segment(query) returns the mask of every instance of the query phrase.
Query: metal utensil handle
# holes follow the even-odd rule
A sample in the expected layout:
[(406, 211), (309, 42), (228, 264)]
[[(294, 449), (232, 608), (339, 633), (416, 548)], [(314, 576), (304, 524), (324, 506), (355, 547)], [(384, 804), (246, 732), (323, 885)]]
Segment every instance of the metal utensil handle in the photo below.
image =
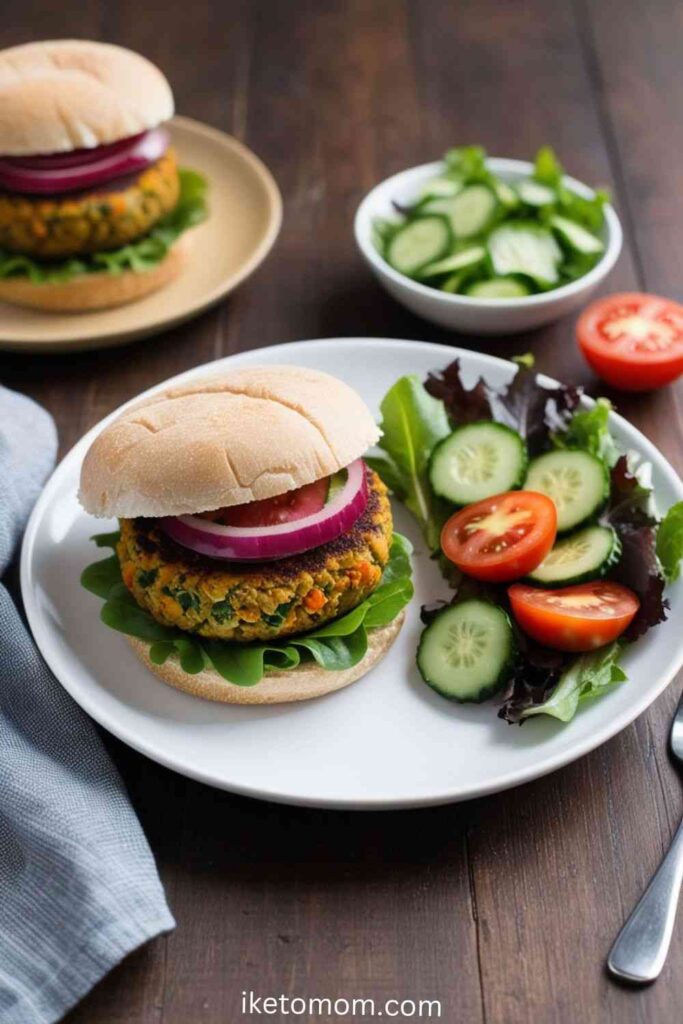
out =
[(669, 849), (648, 887), (620, 932), (609, 954), (608, 967), (611, 972), (620, 978), (643, 983), (655, 980), (661, 971), (667, 956), (675, 919), (680, 889), (683, 878), (683, 821), (675, 834)]

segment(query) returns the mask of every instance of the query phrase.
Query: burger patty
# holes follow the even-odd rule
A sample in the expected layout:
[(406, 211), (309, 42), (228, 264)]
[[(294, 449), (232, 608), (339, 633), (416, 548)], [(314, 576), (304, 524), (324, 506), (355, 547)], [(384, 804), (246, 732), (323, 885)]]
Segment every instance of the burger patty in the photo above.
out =
[(159, 160), (124, 183), (108, 183), (93, 191), (47, 198), (0, 192), (0, 247), (11, 252), (49, 259), (65, 258), (114, 249), (142, 237), (166, 214), (176, 206), (179, 196), (179, 180), (175, 152), (170, 148)]
[(151, 519), (120, 519), (121, 537), (117, 550), (124, 581), (136, 600), (160, 622), (209, 637), (241, 642), (264, 641), (308, 631), (355, 608), (377, 587), (388, 559), (392, 535), (392, 516), (386, 488), (374, 471), (368, 470), (369, 498), (366, 508), (351, 530), (331, 542), (307, 552), (281, 560), (255, 564), (219, 562), (191, 552), (170, 540)]

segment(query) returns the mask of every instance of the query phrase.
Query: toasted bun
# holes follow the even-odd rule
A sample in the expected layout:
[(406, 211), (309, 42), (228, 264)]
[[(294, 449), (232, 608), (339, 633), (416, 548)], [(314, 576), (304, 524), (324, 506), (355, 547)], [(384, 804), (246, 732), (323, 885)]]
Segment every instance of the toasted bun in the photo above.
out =
[(82, 467), (79, 498), (84, 508), (94, 516), (131, 518), (190, 514), (272, 497), (330, 475), (349, 465), (378, 440), (379, 432), (371, 414), (357, 393), (340, 380), (320, 371), (289, 366), (251, 367), (189, 383), (154, 395), (129, 408), (97, 437), (88, 451)]
[(26, 278), (10, 278), (0, 279), (0, 301), (51, 312), (78, 313), (121, 306), (141, 298), (159, 289), (176, 277), (185, 263), (190, 240), (183, 235), (162, 261), (149, 270), (140, 272), (129, 270), (117, 275), (104, 272), (78, 276), (63, 282), (34, 283)]
[(195, 675), (185, 673), (176, 658), (171, 656), (163, 665), (154, 665), (149, 658), (149, 645), (136, 638), (126, 637), (135, 653), (151, 672), (170, 685), (191, 695), (218, 702), (234, 704), (272, 704), (307, 700), (333, 692), (349, 685), (368, 673), (384, 656), (398, 635), (406, 617), (403, 610), (391, 623), (368, 633), (369, 645), (365, 656), (358, 664), (347, 670), (334, 671), (324, 669), (314, 663), (306, 663), (286, 672), (270, 673), (256, 686), (240, 686), (229, 683), (212, 669), (206, 669)]
[(0, 51), (0, 156), (15, 156), (66, 152), (82, 148), (91, 148), (132, 136), (156, 126), (173, 116), (174, 106), (170, 86), (160, 70), (143, 57), (129, 50), (109, 44), (79, 40), (55, 40), (21, 45)]

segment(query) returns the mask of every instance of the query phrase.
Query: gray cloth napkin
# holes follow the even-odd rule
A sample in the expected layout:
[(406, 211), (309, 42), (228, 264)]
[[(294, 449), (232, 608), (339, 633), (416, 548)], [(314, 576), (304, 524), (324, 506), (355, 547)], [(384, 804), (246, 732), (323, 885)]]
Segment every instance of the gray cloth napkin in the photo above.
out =
[[(102, 977), (129, 952), (151, 938), (174, 927), (151, 853), (122, 783), (92, 724), (57, 682), (40, 657), (6, 589), (0, 583), (0, 1024), (48, 1024), (58, 1020)], [(25, 397), (0, 387), (0, 577), (7, 567), (27, 517), (54, 462), (57, 445), (53, 421), (45, 411)]]

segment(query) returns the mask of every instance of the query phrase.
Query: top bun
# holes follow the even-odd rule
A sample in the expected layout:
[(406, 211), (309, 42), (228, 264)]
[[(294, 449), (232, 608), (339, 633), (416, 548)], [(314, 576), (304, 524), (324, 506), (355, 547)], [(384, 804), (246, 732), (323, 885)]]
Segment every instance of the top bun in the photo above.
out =
[(134, 52), (114, 45), (80, 40), (58, 40), (25, 44), (0, 51), (0, 156), (20, 156), (55, 153), (94, 147), (127, 138), (152, 128), (172, 117), (174, 111), (173, 96), (166, 78), (151, 62)]
[(154, 395), (129, 408), (94, 440), (82, 465), (79, 499), (84, 508), (94, 516), (128, 518), (191, 514), (276, 496), (337, 472), (362, 455), (381, 436), (374, 419), (356, 392), (339, 380), (323, 372), (290, 366), (253, 367), (187, 384)]

